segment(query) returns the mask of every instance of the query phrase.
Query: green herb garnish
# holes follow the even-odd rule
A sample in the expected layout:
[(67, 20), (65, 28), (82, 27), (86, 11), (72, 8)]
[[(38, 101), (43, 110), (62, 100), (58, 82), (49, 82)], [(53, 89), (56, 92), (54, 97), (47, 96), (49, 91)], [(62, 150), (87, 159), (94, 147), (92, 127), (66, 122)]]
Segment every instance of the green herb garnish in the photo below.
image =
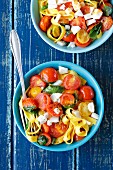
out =
[(57, 93), (62, 93), (64, 91), (64, 87), (58, 86), (49, 85), (49, 86), (44, 89), (44, 92), (46, 92), (50, 94)]
[(43, 146), (47, 143), (48, 139), (43, 135), (41, 137), (40, 135), (37, 141), (38, 144), (42, 146)]
[(102, 23), (100, 23), (98, 24), (91, 29), (89, 33), (90, 38), (95, 39), (96, 39), (98, 34), (99, 34), (102, 27)]

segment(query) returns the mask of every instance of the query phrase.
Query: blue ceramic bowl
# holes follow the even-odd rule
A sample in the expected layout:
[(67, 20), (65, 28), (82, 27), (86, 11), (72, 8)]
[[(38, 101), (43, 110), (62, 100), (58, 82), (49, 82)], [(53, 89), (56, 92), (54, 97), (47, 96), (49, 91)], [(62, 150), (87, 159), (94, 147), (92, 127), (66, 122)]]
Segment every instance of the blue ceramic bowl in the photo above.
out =
[[(81, 76), (85, 79), (87, 80), (88, 85), (89, 85), (94, 89), (95, 93), (96, 112), (97, 113), (99, 114), (99, 118), (96, 124), (97, 125), (92, 126), (87, 136), (82, 140), (77, 142), (73, 142), (72, 144), (68, 145), (64, 143), (63, 144), (48, 146), (41, 146), (37, 144), (39, 143), (32, 143), (35, 145), (43, 149), (49, 150), (52, 151), (64, 151), (71, 150), (77, 148), (85, 143), (95, 134), (99, 127), (103, 117), (104, 111), (104, 101), (102, 93), (100, 87), (94, 77), (86, 70), (80, 66), (77, 65), (69, 62), (61, 61), (53, 61), (49, 62), (42, 64), (39, 65), (30, 70), (25, 76), (24, 79), (25, 79), (25, 83), (26, 89), (28, 88), (29, 84), (30, 77), (38, 73), (42, 70), (47, 67), (53, 67), (57, 69), (58, 69), (58, 66), (62, 66), (67, 67), (70, 69), (75, 71)], [(13, 111), (15, 120), (18, 127), (22, 134), (25, 136), (25, 133), (22, 124), (19, 112), (18, 102), (19, 104), (20, 97), (22, 94), (21, 90), (21, 86), (20, 83), (19, 83), (16, 89), (13, 100)]]
[[(113, 31), (113, 26), (109, 29), (111, 30), (106, 31), (100, 39), (96, 40), (87, 47), (83, 48), (77, 47), (73, 48), (64, 46), (63, 47), (58, 45), (58, 44), (55, 43), (47, 37), (45, 33), (42, 31), (41, 30), (39, 27), (39, 22), (40, 20), (38, 6), (38, 0), (31, 0), (31, 16), (33, 24), (36, 30), (42, 39), (51, 46), (58, 50), (63, 51), (61, 52), (74, 53), (82, 53), (90, 51), (100, 46), (101, 45), (112, 35)], [(113, 5), (113, 0), (111, 0), (111, 1)]]

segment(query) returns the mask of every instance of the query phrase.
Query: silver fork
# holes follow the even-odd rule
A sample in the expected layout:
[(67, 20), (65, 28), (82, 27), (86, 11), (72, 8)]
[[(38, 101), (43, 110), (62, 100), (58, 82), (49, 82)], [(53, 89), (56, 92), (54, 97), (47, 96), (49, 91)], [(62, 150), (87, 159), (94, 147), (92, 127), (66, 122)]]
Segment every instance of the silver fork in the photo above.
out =
[[(21, 51), (20, 40), (18, 35), (16, 31), (14, 30), (13, 29), (10, 33), (10, 44), (11, 50), (13, 54), (14, 58), (17, 68), (19, 74), (20, 80), (22, 91), (22, 97), (25, 98), (26, 98), (25, 85), (24, 81), (22, 68), (21, 57)], [(21, 108), (19, 106), (20, 112), (20, 117), (21, 115), (22, 124), (25, 131), (26, 128), (27, 120)]]

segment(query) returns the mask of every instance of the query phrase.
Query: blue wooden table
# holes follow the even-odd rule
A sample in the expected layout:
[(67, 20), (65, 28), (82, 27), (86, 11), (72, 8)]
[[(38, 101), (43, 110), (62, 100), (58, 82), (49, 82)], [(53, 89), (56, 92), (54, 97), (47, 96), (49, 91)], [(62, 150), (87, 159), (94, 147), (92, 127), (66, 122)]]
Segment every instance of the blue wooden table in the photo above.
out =
[[(57, 51), (48, 45), (41, 39), (37, 33), (34, 28), (31, 20), (30, 9), (30, 0), (23, 0), (25, 1), (18, 0), (12, 1), (2, 0), (0, 6), (0, 170), (66, 170), (113, 170), (113, 35), (101, 46), (93, 51), (82, 54), (69, 54)], [(18, 129), (16, 125), (13, 117), (12, 108), (12, 100), (13, 96), (16, 86), (19, 81), (18, 75), (10, 49), (9, 40), (9, 34), (13, 27), (18, 33), (21, 41), (22, 47), (22, 59), (24, 74), (32, 68), (37, 65), (44, 62), (54, 60), (63, 60), (73, 62), (78, 64), (82, 66), (90, 72), (96, 79), (100, 85), (102, 89), (105, 101), (105, 112), (103, 120), (100, 127), (98, 131), (91, 140), (79, 148), (71, 151), (63, 152), (53, 152), (47, 151), (40, 149), (33, 145), (25, 139)]]

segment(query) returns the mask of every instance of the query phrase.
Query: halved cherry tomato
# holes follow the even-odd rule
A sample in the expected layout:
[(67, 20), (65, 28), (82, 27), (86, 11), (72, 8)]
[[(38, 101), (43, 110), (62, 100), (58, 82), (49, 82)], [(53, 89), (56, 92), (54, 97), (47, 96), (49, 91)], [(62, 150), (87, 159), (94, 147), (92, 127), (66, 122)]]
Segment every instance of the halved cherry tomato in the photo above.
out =
[(49, 133), (50, 127), (45, 123), (41, 125), (42, 129), (42, 132)]
[(81, 93), (84, 100), (90, 100), (94, 98), (94, 93), (93, 89), (89, 86), (87, 85), (85, 85), (80, 88), (80, 93)]
[(46, 32), (49, 27), (50, 27), (51, 23), (51, 17), (49, 16), (43, 16), (40, 21), (39, 25), (42, 31)]
[[(38, 142), (40, 145), (45, 145), (46, 146), (50, 145), (52, 140), (51, 140), (51, 136), (48, 133), (42, 133), (39, 135), (38, 141), (40, 137), (44, 137), (44, 139), (47, 141), (44, 141), (42, 140), (42, 141), (40, 140), (40, 142)], [(43, 143), (44, 142), (44, 143)], [(45, 144), (44, 144), (45, 143)]]
[(70, 35), (65, 35), (63, 38), (64, 41), (67, 42), (73, 42), (75, 37), (76, 36), (72, 33), (68, 34)]
[(81, 79), (77, 76), (71, 75), (73, 74), (69, 74), (66, 76), (65, 77), (63, 81), (63, 84), (65, 88), (70, 90), (74, 90), (78, 89), (81, 85)]
[(102, 32), (104, 32), (110, 29), (113, 24), (113, 20), (111, 16), (105, 17), (107, 16), (103, 16), (101, 21), (102, 23)]
[(67, 2), (64, 4), (64, 3), (60, 5), (57, 6), (57, 10), (60, 10), (58, 11), (63, 10), (59, 8), (63, 5), (66, 5), (65, 6), (64, 10), (66, 10), (68, 8), (72, 8), (73, 6), (72, 7), (72, 2)]
[(40, 73), (41, 77), (45, 82), (49, 83), (54, 82), (58, 80), (58, 75), (57, 71), (53, 68), (47, 68), (43, 69)]
[(83, 139), (84, 137), (79, 136), (75, 134), (74, 136), (74, 140), (77, 141), (79, 141)]
[(64, 106), (70, 105), (74, 104), (75, 99), (73, 95), (71, 94), (65, 93), (61, 95), (60, 100), (60, 104)]
[(51, 99), (48, 94), (44, 93), (40, 93), (36, 96), (36, 100), (38, 104), (40, 109), (45, 110), (46, 110), (47, 106), (51, 104), (52, 100), (51, 102)]
[(60, 123), (52, 123), (51, 127), (50, 125), (50, 130), (49, 134), (53, 137), (57, 138), (61, 136), (67, 131), (68, 128), (69, 127), (62, 122), (58, 122)]
[(40, 75), (35, 75), (31, 77), (30, 80), (30, 85), (31, 89), (33, 87), (45, 87), (46, 86), (46, 82), (45, 82), (41, 79)]
[[(48, 114), (52, 115), (50, 116), (54, 116), (58, 117), (63, 114), (63, 110), (61, 104), (56, 102), (51, 104), (50, 103), (47, 107), (47, 110)], [(55, 109), (58, 109), (58, 113), (56, 113)]]
[(90, 6), (86, 5), (84, 6), (83, 7), (82, 5), (81, 10), (84, 15), (90, 13)]
[(76, 37), (79, 43), (80, 42), (82, 44), (83, 44), (87, 43), (90, 39), (89, 35), (86, 30), (82, 29), (76, 34)]
[(76, 18), (71, 21), (70, 20), (70, 25), (73, 26), (78, 26), (83, 29), (86, 29), (87, 28), (86, 25), (84, 17), (80, 17), (80, 16)]
[(92, 41), (91, 39), (86, 43), (83, 44), (78, 41), (76, 36), (74, 40), (74, 41), (76, 45), (83, 48), (88, 46)]
[(65, 89), (63, 93), (74, 94), (75, 92), (75, 90), (69, 90)]
[(36, 100), (32, 98), (24, 98), (26, 99), (22, 99), (22, 106), (27, 109), (27, 108), (33, 110), (38, 108), (38, 104)]

